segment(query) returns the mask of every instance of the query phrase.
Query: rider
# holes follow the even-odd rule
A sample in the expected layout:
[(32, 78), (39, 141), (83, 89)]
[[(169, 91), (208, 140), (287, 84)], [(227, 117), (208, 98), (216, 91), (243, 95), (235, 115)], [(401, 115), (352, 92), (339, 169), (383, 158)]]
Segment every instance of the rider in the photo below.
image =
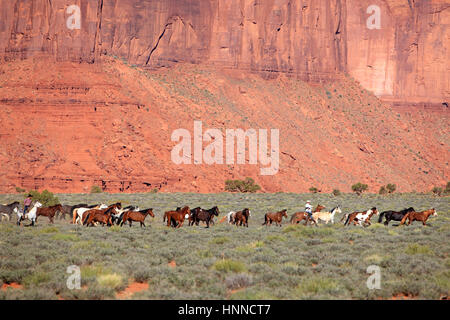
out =
[(305, 207), (305, 211), (308, 215), (308, 220), (306, 221), (312, 220), (312, 207), (311, 202), (309, 199), (306, 203)]
[(32, 202), (32, 198), (31, 194), (28, 194), (27, 198), (24, 201), (24, 214), (27, 213), (28, 209), (30, 206)]

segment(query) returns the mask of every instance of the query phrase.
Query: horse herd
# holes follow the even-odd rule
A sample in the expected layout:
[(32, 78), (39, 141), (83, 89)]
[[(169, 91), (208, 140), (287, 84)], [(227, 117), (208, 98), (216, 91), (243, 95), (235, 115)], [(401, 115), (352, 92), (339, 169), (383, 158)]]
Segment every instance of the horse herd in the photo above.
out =
[[(123, 226), (127, 222), (131, 228), (133, 222), (139, 222), (141, 227), (145, 227), (144, 221), (147, 216), (156, 217), (152, 208), (140, 210), (138, 206), (131, 205), (123, 208), (120, 202), (108, 205), (102, 204), (90, 205), (86, 204), (68, 205), (58, 205), (43, 207), (41, 203), (36, 201), (30, 210), (25, 214), (19, 209), (20, 205), (18, 201), (8, 204), (0, 205), (0, 219), (6, 218), (10, 220), (15, 213), (18, 217), (17, 225), (21, 225), (22, 221), (31, 220), (30, 226), (34, 226), (39, 216), (47, 216), (50, 223), (54, 223), (54, 218), (59, 216), (63, 220), (67, 214), (72, 218), (71, 223), (87, 226), (102, 225), (110, 226), (115, 225)], [(370, 219), (374, 215), (380, 216), (377, 222), (381, 223), (384, 217), (386, 227), (391, 220), (399, 221), (402, 226), (408, 219), (408, 225), (415, 221), (421, 221), (424, 226), (430, 215), (437, 216), (435, 208), (419, 212), (412, 207), (398, 211), (389, 210), (379, 213), (376, 207), (372, 207), (371, 209), (344, 214), (340, 220), (346, 226), (353, 224), (363, 227), (371, 225)], [(200, 221), (204, 222), (207, 228), (214, 223), (214, 216), (219, 216), (219, 209), (216, 205), (210, 209), (203, 209), (199, 207), (192, 209), (186, 206), (179, 207), (172, 211), (166, 211), (163, 216), (163, 222), (167, 222), (168, 227), (180, 228), (187, 219), (189, 226), (198, 225)], [(305, 226), (309, 223), (317, 226), (319, 222), (334, 223), (334, 215), (343, 213), (339, 205), (328, 212), (322, 210), (326, 208), (318, 203), (311, 216), (304, 212), (295, 212), (290, 219), (290, 224), (298, 224), (303, 220)], [(230, 211), (220, 222), (226, 221), (237, 226), (248, 227), (251, 214), (250, 209), (246, 208), (240, 211)], [(262, 225), (269, 226), (273, 223), (281, 227), (283, 217), (288, 219), (287, 208), (278, 212), (269, 212), (264, 215), (264, 221)]]

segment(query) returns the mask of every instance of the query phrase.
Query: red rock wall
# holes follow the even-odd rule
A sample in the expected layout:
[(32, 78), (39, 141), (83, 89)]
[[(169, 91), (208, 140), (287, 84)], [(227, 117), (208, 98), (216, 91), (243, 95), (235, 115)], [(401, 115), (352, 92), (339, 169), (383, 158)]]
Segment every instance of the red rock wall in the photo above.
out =
[[(94, 62), (102, 53), (126, 58), (130, 63), (155, 68), (172, 65), (178, 61), (215, 64), (220, 66), (260, 72), (267, 77), (274, 77), (279, 72), (293, 73), (307, 80), (334, 78), (339, 71), (348, 72), (365, 87), (388, 100), (412, 102), (442, 103), (450, 97), (449, 80), (449, 37), (450, 5), (447, 1), (427, 0), (412, 1), (404, 0), (232, 0), (191, 1), (185, 0), (157, 0), (149, 1), (127, 0), (10, 0), (0, 2), (0, 55), (7, 59), (24, 58), (42, 52), (49, 53), (59, 60), (83, 61)], [(73, 3), (81, 7), (82, 26), (80, 30), (70, 30), (66, 27), (67, 7)], [(381, 29), (370, 30), (365, 26), (368, 18), (367, 7), (375, 4), (381, 8)]]

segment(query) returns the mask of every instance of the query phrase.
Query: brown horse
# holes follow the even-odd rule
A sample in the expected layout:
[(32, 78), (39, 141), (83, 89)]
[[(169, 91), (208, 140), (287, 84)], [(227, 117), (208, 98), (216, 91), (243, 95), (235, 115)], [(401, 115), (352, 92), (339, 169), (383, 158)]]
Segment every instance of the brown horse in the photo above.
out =
[(250, 210), (247, 208), (246, 208), (241, 211), (236, 212), (234, 215), (234, 219), (233, 223), (237, 226), (241, 226), (243, 225), (247, 227), (248, 227), (248, 222), (250, 214)]
[(169, 211), (165, 212), (163, 218), (163, 222), (165, 222), (166, 217), (167, 219), (167, 225), (168, 227), (172, 225), (177, 228), (180, 228), (184, 222), (185, 218), (186, 215), (190, 216), (190, 210), (188, 206), (184, 206), (181, 210), (177, 211)]
[(147, 215), (149, 215), (154, 218), (155, 216), (152, 210), (154, 209), (150, 208), (138, 211), (129, 211), (125, 212), (122, 218), (122, 221), (120, 225), (121, 226), (128, 221), (131, 228), (132, 224), (132, 221), (139, 222), (141, 227), (143, 226), (145, 227), (144, 221)]
[(88, 225), (93, 225), (94, 222), (98, 222), (102, 224), (112, 225), (111, 215), (112, 213), (116, 214), (117, 213), (117, 209), (121, 209), (121, 205), (120, 203), (116, 203), (111, 205), (104, 209), (92, 209), (87, 211), (83, 213), (82, 222), (83, 220), (83, 225), (90, 226)]
[(36, 221), (39, 216), (46, 216), (49, 218), (49, 222), (52, 223), (54, 223), (54, 218), (56, 214), (57, 211), (61, 212), (62, 210), (62, 206), (63, 205), (60, 204), (56, 205), (48, 207), (41, 207), (37, 208), (36, 217)]
[[(301, 222), (303, 220), (305, 220), (305, 225), (307, 224), (308, 220), (308, 214), (305, 212), (296, 212), (291, 216), (290, 223), (293, 224), (297, 224)], [(325, 209), (325, 206), (318, 204), (316, 208), (313, 211), (313, 213), (319, 212), (324, 209)], [(312, 221), (315, 223), (315, 222), (313, 219)]]
[(270, 225), (274, 222), (281, 227), (282, 223), (282, 218), (284, 217), (288, 218), (287, 213), (287, 209), (284, 209), (284, 210), (274, 213), (269, 213), (265, 214), (265, 222), (261, 225), (266, 225), (267, 227), (270, 223)]
[(417, 212), (413, 211), (406, 214), (401, 221), (400, 225), (403, 225), (405, 222), (407, 218), (408, 220), (408, 225), (409, 225), (414, 221), (421, 221), (424, 226), (426, 225), (426, 222), (430, 215), (437, 216), (437, 213), (434, 207), (431, 209), (420, 212)]

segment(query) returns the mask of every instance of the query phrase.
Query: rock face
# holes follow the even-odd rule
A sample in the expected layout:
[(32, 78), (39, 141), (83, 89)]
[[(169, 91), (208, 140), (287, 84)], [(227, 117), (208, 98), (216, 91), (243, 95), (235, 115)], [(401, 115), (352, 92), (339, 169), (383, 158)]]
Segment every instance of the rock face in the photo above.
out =
[[(6, 59), (25, 58), (44, 52), (52, 55), (59, 61), (79, 61), (94, 62), (106, 54), (125, 58), (129, 63), (152, 68), (172, 66), (178, 62), (204, 63), (256, 72), (268, 77), (275, 77), (281, 72), (295, 75), (304, 80), (316, 81), (336, 78), (340, 72), (350, 74), (366, 88), (384, 99), (398, 103), (410, 103), (431, 105), (446, 103), (450, 94), (448, 75), (449, 71), (450, 4), (444, 0), (303, 0), (299, 1), (279, 0), (216, 0), (200, 1), (178, 0), (12, 0), (0, 2), (0, 55)], [(67, 9), (73, 4), (80, 8), (80, 29), (69, 30), (67, 24), (73, 23), (75, 11)]]

